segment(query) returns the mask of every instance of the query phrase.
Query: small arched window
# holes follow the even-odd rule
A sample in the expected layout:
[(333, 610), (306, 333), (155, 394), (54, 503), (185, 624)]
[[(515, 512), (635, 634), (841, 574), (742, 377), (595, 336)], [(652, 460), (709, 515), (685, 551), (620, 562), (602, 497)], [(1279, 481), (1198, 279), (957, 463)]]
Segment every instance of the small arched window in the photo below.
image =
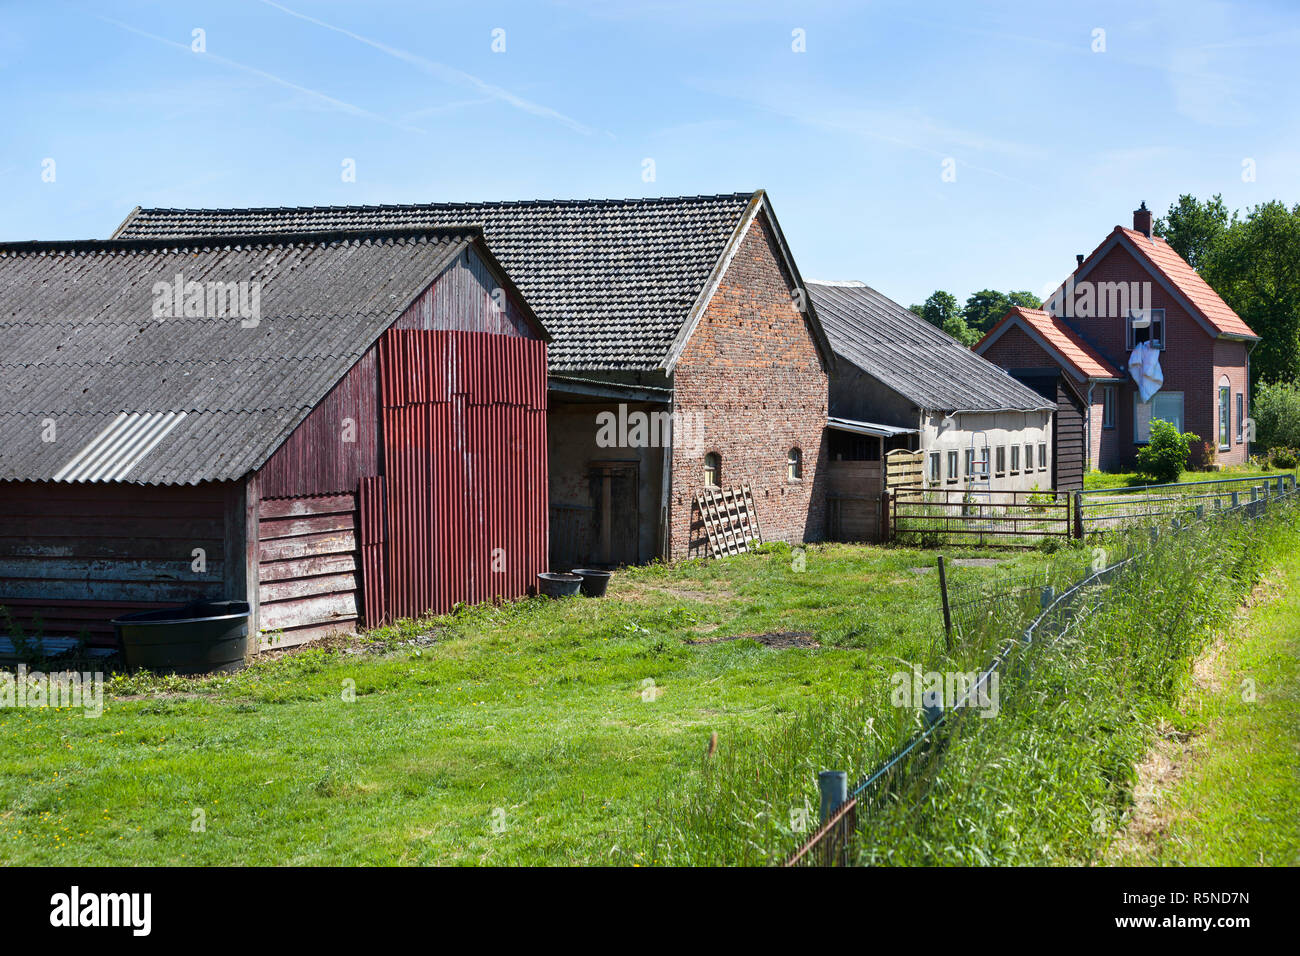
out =
[(794, 447), (789, 450), (787, 462), (788, 480), (797, 480), (802, 478), (802, 453), (800, 447)]
[(707, 453), (704, 459), (704, 481), (706, 486), (711, 487), (721, 487), (721, 468), (720, 455), (716, 453)]

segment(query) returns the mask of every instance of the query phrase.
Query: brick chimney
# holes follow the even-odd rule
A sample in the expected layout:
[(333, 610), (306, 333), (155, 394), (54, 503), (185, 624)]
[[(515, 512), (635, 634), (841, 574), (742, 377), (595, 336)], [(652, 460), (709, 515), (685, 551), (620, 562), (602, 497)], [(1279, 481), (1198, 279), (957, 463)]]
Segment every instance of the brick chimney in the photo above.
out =
[(1136, 209), (1133, 214), (1133, 230), (1139, 232), (1151, 239), (1153, 232), (1153, 217), (1151, 211), (1147, 209), (1144, 200), (1137, 211)]

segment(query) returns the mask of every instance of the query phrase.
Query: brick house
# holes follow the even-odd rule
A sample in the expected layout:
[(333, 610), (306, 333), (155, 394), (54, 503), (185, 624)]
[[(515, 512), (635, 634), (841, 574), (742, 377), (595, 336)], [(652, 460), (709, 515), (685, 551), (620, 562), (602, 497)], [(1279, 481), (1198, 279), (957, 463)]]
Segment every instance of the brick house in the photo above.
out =
[[(1193, 449), (1194, 459), (1203, 464), (1209, 457), (1221, 464), (1243, 464), (1248, 454), (1245, 422), (1248, 415), (1249, 355), (1259, 337), (1164, 239), (1152, 235), (1153, 216), (1144, 203), (1133, 213), (1133, 229), (1117, 226), (1089, 256), (1077, 256), (1077, 267), (1049, 299), (1045, 311), (1014, 308), (974, 348), (980, 355), (1020, 376), (1057, 372), (1069, 377), (1086, 398), (1086, 429), (1089, 466), (1106, 471), (1130, 467), (1140, 446), (1148, 440), (1150, 420), (1163, 419), (1200, 436), (1204, 445)], [(1148, 402), (1142, 402), (1127, 368), (1132, 349), (1144, 341), (1157, 351), (1164, 382)]]
[[(346, 228), (481, 225), (487, 241), (554, 338), (549, 348), (550, 566), (613, 565), (701, 555), (707, 550), (694, 498), (705, 486), (751, 486), (764, 539), (797, 542), (822, 538), (824, 441), (832, 354), (767, 196), (759, 192), (674, 198), (260, 209), (135, 209), (116, 232), (121, 237), (178, 237)], [(671, 415), (675, 437), (667, 449), (662, 425)]]

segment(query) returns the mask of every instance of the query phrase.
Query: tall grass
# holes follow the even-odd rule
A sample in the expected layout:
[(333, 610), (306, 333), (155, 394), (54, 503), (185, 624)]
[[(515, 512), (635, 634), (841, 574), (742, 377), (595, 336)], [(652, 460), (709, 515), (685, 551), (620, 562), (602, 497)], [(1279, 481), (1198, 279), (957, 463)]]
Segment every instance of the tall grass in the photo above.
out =
[[(1196, 656), (1244, 599), (1276, 551), (1300, 544), (1296, 499), (1274, 500), (1262, 516), (1249, 521), (1240, 513), (1221, 514), (1176, 530), (1134, 527), (1105, 539), (1103, 552), (1073, 547), (1046, 557), (1033, 581), (1016, 580), (960, 603), (953, 651), (942, 646), (927, 661), (899, 661), (900, 670), (970, 671), (981, 668), (999, 648), (1010, 650), (1000, 674), (999, 713), (987, 719), (974, 710), (953, 711), (935, 736), (860, 798), (854, 859), (862, 864), (1063, 864), (1096, 860), (1131, 803), (1136, 766), (1162, 723), (1179, 724), (1175, 705)], [(646, 818), (649, 858), (668, 864), (769, 864), (781, 861), (809, 835), (801, 826), (804, 809), (816, 827), (818, 770), (847, 769), (851, 785), (923, 726), (918, 709), (894, 706), (878, 677), (858, 695), (803, 712), (764, 735), (721, 743), (679, 795), (659, 801)], [(1043, 585), (1059, 594), (1097, 568), (1123, 564), (1057, 604), (1027, 644), (1016, 639), (1039, 613)]]

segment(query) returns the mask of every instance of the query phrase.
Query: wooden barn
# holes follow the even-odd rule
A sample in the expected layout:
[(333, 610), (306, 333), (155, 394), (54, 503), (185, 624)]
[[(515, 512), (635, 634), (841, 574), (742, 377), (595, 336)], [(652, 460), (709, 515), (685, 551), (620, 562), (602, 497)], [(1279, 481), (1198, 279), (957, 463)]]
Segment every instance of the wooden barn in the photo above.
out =
[(25, 633), (112, 643), (111, 619), (125, 612), (204, 599), (247, 599), (264, 648), (469, 602), (526, 595), (547, 563), (546, 331), (474, 227), (379, 229), (197, 239), (25, 243), (0, 245), (0, 321), (6, 346), (0, 358), (0, 606)]

